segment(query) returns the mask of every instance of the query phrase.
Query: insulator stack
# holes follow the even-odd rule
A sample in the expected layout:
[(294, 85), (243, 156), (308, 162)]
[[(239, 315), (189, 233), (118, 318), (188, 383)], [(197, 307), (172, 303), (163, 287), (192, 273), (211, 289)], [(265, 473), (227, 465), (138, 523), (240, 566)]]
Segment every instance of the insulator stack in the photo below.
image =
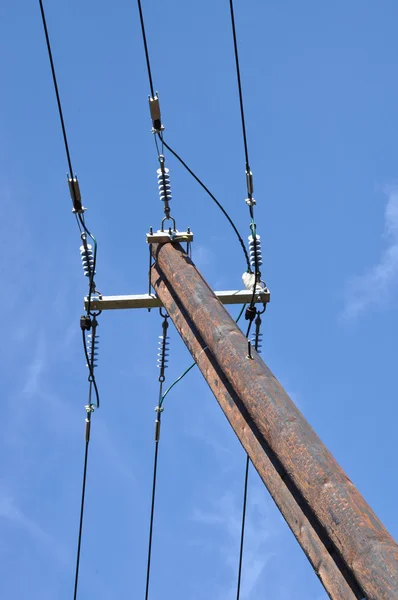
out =
[(98, 366), (98, 359), (99, 341), (99, 337), (96, 331), (92, 331), (88, 336), (87, 352), (91, 365), (92, 370)]
[(253, 336), (251, 340), (251, 345), (257, 350), (258, 354), (261, 354), (262, 350), (263, 335), (262, 332), (256, 332)]
[(164, 166), (164, 158), (161, 162), (161, 167), (157, 171), (158, 187), (160, 199), (164, 204), (164, 210), (167, 217), (169, 216), (170, 210), (169, 203), (172, 199), (169, 169)]
[(163, 336), (159, 336), (158, 347), (158, 351), (157, 365), (160, 370), (162, 375), (164, 370), (167, 367), (169, 352), (169, 336), (165, 336), (161, 335)]
[[(252, 234), (248, 237), (249, 243), (249, 247), (250, 261), (251, 265), (254, 269), (258, 271), (262, 264), (262, 258), (261, 241), (259, 235), (252, 236)], [(256, 253), (257, 255), (257, 266), (256, 263)]]
[(82, 263), (84, 274), (87, 277), (92, 277), (94, 274), (94, 255), (93, 250), (91, 244), (83, 244), (80, 248), (80, 252)]

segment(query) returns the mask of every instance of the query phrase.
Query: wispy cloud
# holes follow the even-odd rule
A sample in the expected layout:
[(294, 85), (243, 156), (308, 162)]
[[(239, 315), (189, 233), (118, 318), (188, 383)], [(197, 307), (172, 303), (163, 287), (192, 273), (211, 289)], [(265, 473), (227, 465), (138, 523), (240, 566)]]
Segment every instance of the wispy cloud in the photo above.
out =
[(394, 287), (398, 280), (398, 188), (386, 188), (388, 199), (385, 211), (384, 220), (384, 232), (383, 236), (386, 241), (386, 246), (382, 254), (378, 263), (366, 271), (363, 275), (355, 277), (350, 281), (347, 289), (345, 306), (342, 317), (346, 319), (352, 319), (359, 316), (369, 309), (376, 306), (382, 306), (388, 299)]
[(26, 532), (31, 537), (35, 544), (39, 546), (54, 558), (61, 567), (65, 568), (69, 566), (70, 560), (65, 550), (54, 537), (45, 532), (40, 525), (23, 513), (23, 512), (17, 505), (13, 496), (2, 493), (0, 495), (0, 519), (5, 519), (12, 523)]
[[(264, 491), (257, 486), (251, 486), (248, 504), (245, 532), (244, 565), (244, 575), (242, 579), (241, 594), (242, 600), (249, 598), (257, 585), (262, 574), (268, 562), (275, 553), (270, 550), (274, 527), (270, 522), (268, 505), (264, 500)], [(225, 544), (223, 544), (221, 555), (227, 567), (236, 575), (238, 553), (241, 528), (242, 509), (241, 502), (230, 493), (226, 493), (214, 503), (212, 509), (208, 511), (198, 510), (194, 511), (194, 519), (201, 523), (221, 528), (225, 536)], [(231, 600), (236, 596), (236, 583), (221, 591), (220, 598)]]

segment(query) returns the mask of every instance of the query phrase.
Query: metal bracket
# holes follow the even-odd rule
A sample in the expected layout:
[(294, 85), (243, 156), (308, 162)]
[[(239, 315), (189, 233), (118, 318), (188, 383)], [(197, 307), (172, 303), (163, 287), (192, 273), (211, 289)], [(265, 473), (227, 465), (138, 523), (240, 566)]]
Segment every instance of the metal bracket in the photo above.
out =
[(169, 230), (165, 231), (159, 230), (155, 233), (151, 232), (146, 234), (146, 243), (159, 243), (182, 242), (193, 242), (193, 234), (189, 228), (185, 231), (174, 230), (170, 228)]
[[(115, 310), (120, 309), (155, 308), (163, 306), (161, 301), (155, 294), (144, 294), (140, 295), (106, 296), (99, 298), (91, 299), (91, 306), (92, 310)], [(250, 304), (252, 297), (252, 291), (246, 290), (235, 290), (231, 291), (214, 291), (216, 297), (225, 305)], [(270, 300), (270, 291), (266, 288), (264, 289), (258, 289), (255, 294), (254, 300), (256, 304), (267, 304)], [(86, 296), (84, 302), (85, 309), (87, 309), (88, 299)]]

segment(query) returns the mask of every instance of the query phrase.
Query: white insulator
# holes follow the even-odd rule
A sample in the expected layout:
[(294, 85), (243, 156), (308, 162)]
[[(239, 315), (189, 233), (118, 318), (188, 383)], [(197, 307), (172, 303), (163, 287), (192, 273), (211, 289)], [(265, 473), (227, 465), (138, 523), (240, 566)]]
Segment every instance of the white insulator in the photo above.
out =
[(157, 171), (158, 186), (160, 199), (161, 201), (166, 202), (170, 201), (172, 197), (171, 192), (171, 187), (170, 180), (169, 169), (164, 167), (163, 169), (159, 168)]
[(93, 250), (91, 244), (84, 244), (80, 246), (80, 251), (82, 263), (84, 274), (87, 277), (92, 277), (94, 269), (94, 255)]
[[(258, 235), (255, 236), (251, 235), (248, 237), (249, 243), (249, 247), (250, 261), (251, 265), (255, 270), (257, 266), (257, 270), (261, 267), (262, 263), (262, 254), (260, 236)], [(257, 254), (257, 264), (256, 266), (256, 252)]]
[(99, 336), (96, 334), (90, 333), (88, 336), (87, 352), (91, 364), (92, 370), (98, 366), (98, 360), (99, 340)]
[(168, 359), (169, 353), (169, 336), (163, 337), (165, 336), (159, 336), (158, 346), (157, 363), (158, 368), (162, 369), (163, 368), (167, 368)]

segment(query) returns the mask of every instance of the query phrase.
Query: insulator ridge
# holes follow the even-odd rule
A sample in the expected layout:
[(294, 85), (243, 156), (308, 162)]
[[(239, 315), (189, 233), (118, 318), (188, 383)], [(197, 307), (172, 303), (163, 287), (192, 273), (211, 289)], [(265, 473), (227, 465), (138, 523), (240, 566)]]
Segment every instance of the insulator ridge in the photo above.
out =
[(159, 156), (160, 163), (160, 167), (157, 171), (157, 175), (159, 195), (161, 201), (164, 202), (164, 209), (166, 217), (168, 217), (170, 213), (169, 203), (172, 199), (169, 169), (164, 166), (164, 158)]
[[(262, 264), (262, 259), (261, 240), (259, 235), (255, 235), (251, 234), (248, 238), (249, 242), (249, 249), (250, 261), (251, 265), (254, 269), (258, 271)], [(257, 266), (256, 263), (256, 254), (257, 256)]]
[(253, 335), (252, 339), (250, 340), (251, 344), (256, 350), (260, 355), (262, 351), (263, 336), (263, 332), (255, 332)]
[(167, 367), (169, 352), (169, 336), (159, 336), (158, 346), (157, 363), (158, 368), (161, 369), (161, 374)]
[(80, 246), (80, 252), (84, 275), (89, 278), (95, 274), (94, 267), (94, 254), (93, 249), (91, 244), (86, 243)]
[(99, 337), (96, 331), (92, 331), (88, 336), (87, 351), (91, 366), (92, 370), (98, 366), (99, 340)]

